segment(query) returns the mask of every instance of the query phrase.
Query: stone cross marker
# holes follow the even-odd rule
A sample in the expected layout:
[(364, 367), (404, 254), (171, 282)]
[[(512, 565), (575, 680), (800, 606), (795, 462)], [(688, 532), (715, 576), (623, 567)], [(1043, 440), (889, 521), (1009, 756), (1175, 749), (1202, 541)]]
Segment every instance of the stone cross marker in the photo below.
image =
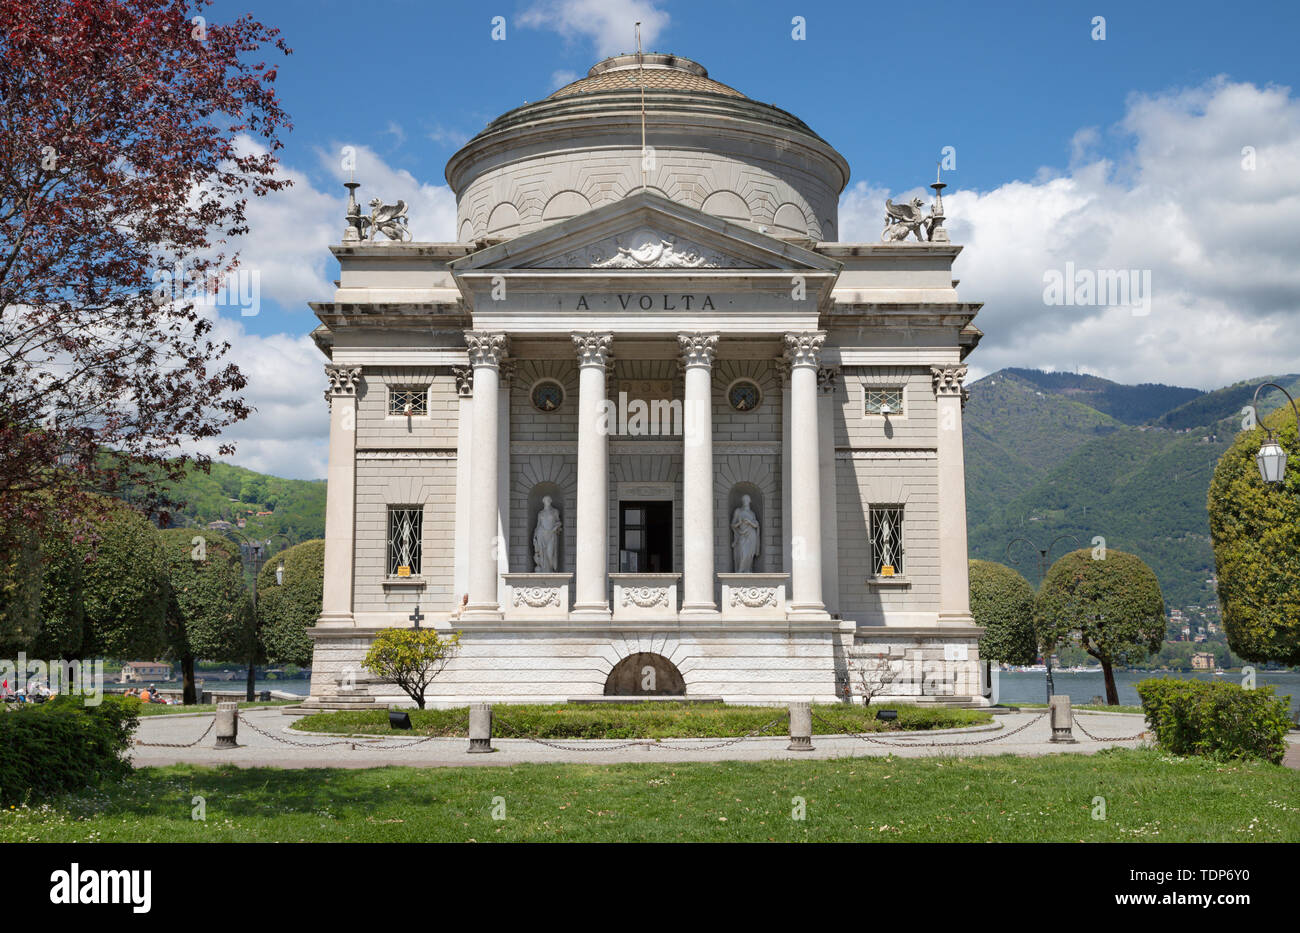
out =
[(420, 628), (420, 623), (425, 617), (420, 611), (418, 603), (414, 610), (408, 618), (414, 623), (414, 628), (419, 631)]

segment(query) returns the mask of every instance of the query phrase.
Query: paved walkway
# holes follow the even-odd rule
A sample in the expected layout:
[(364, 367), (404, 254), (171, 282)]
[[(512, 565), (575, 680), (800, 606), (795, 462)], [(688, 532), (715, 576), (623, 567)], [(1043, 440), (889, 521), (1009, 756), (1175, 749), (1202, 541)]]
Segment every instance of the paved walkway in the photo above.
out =
[[(1138, 741), (1116, 741), (1142, 732), (1144, 721), (1140, 714), (1076, 712), (1077, 722), (1100, 741), (1089, 740), (1076, 725), (1074, 745), (1051, 743), (1048, 720), (1040, 709), (996, 716), (992, 727), (924, 733), (892, 733), (871, 743), (852, 736), (814, 735), (812, 752), (790, 752), (786, 734), (731, 741), (720, 739), (667, 739), (657, 743), (628, 743), (615, 740), (560, 740), (551, 745), (520, 738), (494, 738), (495, 754), (469, 754), (467, 738), (433, 738), (420, 741), (409, 735), (359, 738), (305, 734), (287, 728), (298, 717), (276, 709), (242, 710), (237, 749), (217, 749), (211, 732), (196, 746), (184, 749), (136, 745), (132, 760), (138, 767), (179, 763), (291, 768), (325, 767), (362, 768), (390, 765), (425, 767), (512, 765), (522, 763), (577, 763), (608, 764), (634, 762), (742, 761), (896, 755), (900, 757), (948, 756), (953, 757), (1005, 754), (1031, 756), (1060, 753), (1087, 754), (1118, 745), (1135, 747)], [(136, 737), (145, 742), (189, 743), (200, 736), (212, 720), (212, 714), (155, 716), (143, 718)], [(784, 723), (774, 728), (784, 733)]]

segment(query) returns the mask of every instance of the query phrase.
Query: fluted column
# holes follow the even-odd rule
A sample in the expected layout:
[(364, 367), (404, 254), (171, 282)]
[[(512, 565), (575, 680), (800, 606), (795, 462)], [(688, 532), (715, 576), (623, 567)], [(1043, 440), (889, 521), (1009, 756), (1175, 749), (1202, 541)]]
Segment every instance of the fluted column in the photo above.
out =
[(818, 371), (818, 411), (821, 536), (822, 546), (821, 561), (822, 599), (828, 612), (834, 615), (839, 613), (839, 592), (838, 522), (835, 444), (835, 413), (840, 371), (834, 368), (822, 366)]
[(453, 606), (460, 607), (463, 599), (468, 593), (468, 571), (470, 508), (470, 491), (473, 477), (472, 449), (473, 369), (467, 366), (453, 368), (458, 398), (457, 447), (453, 573)]
[(499, 444), (498, 425), (499, 367), (506, 355), (508, 342), (505, 333), (466, 332), (465, 336), (470, 363), (473, 369), (473, 419), (471, 445), (473, 470), (470, 498), (468, 574), (469, 600), (462, 618), (499, 618), (498, 585), (498, 508)]
[(940, 593), (938, 621), (942, 623), (968, 624), (973, 621), (970, 613), (962, 411), (966, 394), (963, 384), (967, 371), (966, 365), (931, 367), (937, 410), (937, 433)]
[(324, 395), (330, 407), (329, 460), (328, 464), (323, 593), (319, 625), (350, 625), (354, 621), (352, 612), (355, 514), (356, 414), (357, 393), (362, 370), (358, 367), (325, 366), (325, 372), (331, 382)]
[(718, 334), (678, 334), (679, 349), (685, 372), (683, 467), (683, 511), (682, 522), (684, 549), (682, 614), (714, 613), (717, 608), (714, 599), (714, 557), (715, 551), (713, 433), (712, 404), (712, 366), (716, 350)]
[(822, 596), (820, 462), (817, 372), (825, 334), (820, 331), (784, 335), (785, 357), (790, 366), (791, 396), (791, 459), (792, 589), (789, 611), (791, 616), (826, 617)]
[(610, 618), (607, 595), (608, 539), (609, 518), (608, 507), (609, 470), (608, 465), (608, 432), (613, 429), (604, 416), (603, 407), (606, 397), (606, 366), (612, 359), (612, 333), (573, 333), (572, 337), (579, 363), (578, 459), (576, 523), (576, 545), (574, 614), (591, 618)]

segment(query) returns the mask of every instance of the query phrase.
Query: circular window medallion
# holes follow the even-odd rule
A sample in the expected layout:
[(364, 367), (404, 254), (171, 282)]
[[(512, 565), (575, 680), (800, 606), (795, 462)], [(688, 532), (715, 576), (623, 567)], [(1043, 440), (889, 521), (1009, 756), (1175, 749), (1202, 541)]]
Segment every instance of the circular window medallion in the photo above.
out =
[(553, 412), (560, 408), (564, 400), (564, 391), (560, 383), (552, 380), (546, 380), (537, 383), (533, 388), (531, 394), (531, 400), (534, 407), (543, 412)]
[(735, 410), (741, 412), (750, 411), (758, 407), (761, 401), (761, 393), (757, 384), (750, 380), (739, 380), (731, 385), (727, 395), (730, 406)]

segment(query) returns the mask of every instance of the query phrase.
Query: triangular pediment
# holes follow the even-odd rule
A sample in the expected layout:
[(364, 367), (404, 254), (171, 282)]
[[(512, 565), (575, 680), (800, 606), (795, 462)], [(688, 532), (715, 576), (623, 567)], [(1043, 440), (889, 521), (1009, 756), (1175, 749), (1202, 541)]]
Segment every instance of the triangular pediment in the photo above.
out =
[(479, 251), (450, 264), (454, 273), (520, 270), (626, 270), (655, 272), (663, 270), (751, 270), (838, 273), (840, 264), (812, 251), (648, 192), (638, 192), (630, 196)]

